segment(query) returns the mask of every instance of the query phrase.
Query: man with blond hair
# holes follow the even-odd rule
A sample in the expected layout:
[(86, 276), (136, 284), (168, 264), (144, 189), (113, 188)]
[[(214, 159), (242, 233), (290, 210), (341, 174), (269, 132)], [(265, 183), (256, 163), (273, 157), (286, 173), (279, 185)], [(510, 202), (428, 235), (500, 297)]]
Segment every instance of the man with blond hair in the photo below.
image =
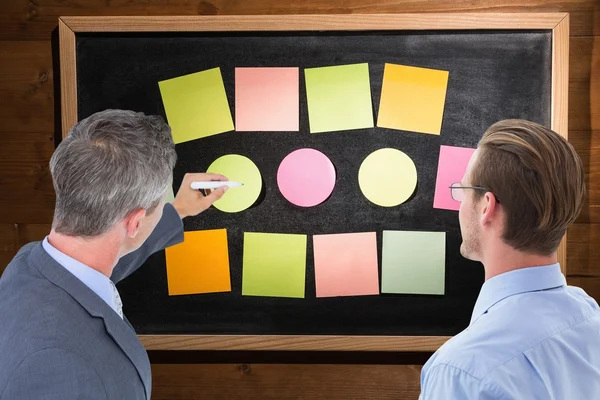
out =
[(600, 397), (600, 310), (597, 303), (581, 289), (568, 286), (557, 259), (557, 250), (561, 240), (582, 209), (585, 191), (583, 164), (572, 146), (560, 135), (538, 124), (521, 120), (505, 120), (492, 125), (485, 133), (470, 161), (462, 181), (451, 185), (452, 198), (460, 202), (459, 219), (463, 241), (460, 250), (465, 258), (481, 262), (485, 270), (485, 281), (474, 308), (469, 326), (441, 347), (424, 366), (421, 375), (421, 399), (591, 399)]
[(120, 298), (115, 284), (132, 273), (154, 252), (183, 240), (182, 218), (200, 213), (221, 197), (226, 189), (220, 188), (205, 196), (189, 187), (192, 180), (226, 180), (224, 176), (209, 174), (187, 174), (172, 205), (164, 202), (171, 187), (176, 155), (170, 128), (162, 118), (121, 110), (108, 110), (94, 114), (75, 125), (53, 154), (50, 165), (56, 196), (56, 206), (51, 232), (42, 242), (31, 243), (23, 247), (7, 267), (0, 281), (0, 400), (49, 399), (148, 400), (151, 395), (151, 371), (147, 354), (123, 312)]

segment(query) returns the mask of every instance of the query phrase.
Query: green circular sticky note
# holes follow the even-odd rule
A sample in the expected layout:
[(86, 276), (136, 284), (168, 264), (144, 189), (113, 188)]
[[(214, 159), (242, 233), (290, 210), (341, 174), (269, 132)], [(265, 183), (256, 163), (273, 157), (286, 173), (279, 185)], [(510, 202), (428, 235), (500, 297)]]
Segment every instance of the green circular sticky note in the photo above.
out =
[(367, 156), (361, 165), (358, 178), (360, 188), (367, 199), (377, 205), (385, 207), (392, 207), (401, 204), (410, 198), (416, 188), (417, 180), (417, 173), (415, 164), (409, 156), (398, 150), (390, 148), (385, 148), (376, 151)]
[(223, 197), (214, 203), (215, 207), (224, 212), (234, 213), (242, 211), (252, 206), (258, 198), (262, 189), (262, 180), (260, 172), (256, 165), (248, 158), (244, 156), (236, 154), (229, 154), (219, 158), (212, 163), (207, 170), (207, 172), (220, 174), (226, 176), (230, 181), (241, 182), (243, 186), (229, 189), (223, 196)]

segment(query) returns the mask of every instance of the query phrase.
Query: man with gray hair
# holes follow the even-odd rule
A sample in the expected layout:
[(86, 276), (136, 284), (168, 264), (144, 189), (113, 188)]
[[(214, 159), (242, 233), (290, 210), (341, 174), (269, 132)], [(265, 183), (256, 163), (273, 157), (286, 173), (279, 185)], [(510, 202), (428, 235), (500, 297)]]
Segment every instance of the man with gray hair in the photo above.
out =
[(0, 282), (0, 400), (25, 399), (149, 399), (151, 394), (151, 372), (147, 354), (121, 309), (122, 305), (115, 284), (135, 271), (152, 253), (183, 240), (183, 217), (197, 215), (222, 196), (226, 188), (220, 188), (205, 196), (189, 187), (192, 180), (227, 180), (223, 176), (211, 174), (187, 174), (172, 205), (164, 202), (172, 182), (172, 171), (177, 157), (169, 126), (159, 117), (119, 110), (107, 110), (93, 115), (76, 124), (53, 154), (50, 164), (56, 196), (56, 208), (51, 232), (43, 241), (28, 244), (21, 249), (5, 270)]

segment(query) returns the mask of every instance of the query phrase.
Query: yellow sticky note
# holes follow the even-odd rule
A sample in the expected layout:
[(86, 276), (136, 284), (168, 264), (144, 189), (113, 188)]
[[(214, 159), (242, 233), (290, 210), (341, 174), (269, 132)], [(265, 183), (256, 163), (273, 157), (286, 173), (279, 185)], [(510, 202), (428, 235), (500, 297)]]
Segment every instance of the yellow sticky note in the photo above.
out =
[(225, 132), (233, 130), (234, 126), (221, 74), (220, 68), (215, 68), (159, 82), (159, 87), (168, 122), (172, 129), (173, 140), (176, 144)]
[(256, 165), (248, 158), (244, 156), (236, 154), (229, 154), (219, 158), (212, 163), (207, 170), (207, 172), (220, 174), (226, 176), (230, 181), (241, 182), (243, 186), (230, 189), (213, 205), (218, 209), (224, 212), (234, 213), (242, 211), (252, 206), (258, 198), (262, 189), (262, 180), (260, 172)]
[(307, 239), (307, 235), (262, 233), (244, 233), (244, 240), (243, 269), (242, 276), (242, 295), (299, 298), (305, 298), (305, 282)]
[(373, 128), (373, 113), (368, 63), (305, 69), (306, 90), (310, 129), (311, 133), (347, 130), (369, 128)]
[(385, 65), (377, 126), (387, 128), (439, 135), (441, 130), (448, 80), (449, 72), (440, 70), (390, 64)]
[(359, 187), (367, 199), (377, 205), (385, 207), (392, 207), (403, 203), (411, 197), (417, 185), (417, 173), (415, 164), (409, 156), (398, 150), (390, 148), (385, 148), (376, 151), (367, 156), (361, 165), (359, 171)]
[(166, 263), (169, 295), (178, 295), (223, 292), (230, 292), (231, 288), (227, 235), (226, 229), (195, 231), (184, 232), (184, 242), (166, 249)]

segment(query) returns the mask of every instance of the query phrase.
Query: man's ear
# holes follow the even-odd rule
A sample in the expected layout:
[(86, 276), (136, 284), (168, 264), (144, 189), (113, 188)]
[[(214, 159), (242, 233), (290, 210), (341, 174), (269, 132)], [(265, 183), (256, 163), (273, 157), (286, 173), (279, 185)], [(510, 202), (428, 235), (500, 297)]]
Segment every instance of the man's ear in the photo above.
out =
[(490, 222), (496, 218), (498, 211), (498, 203), (493, 193), (487, 192), (481, 200), (482, 205), (481, 220), (482, 224), (486, 224)]
[(127, 237), (134, 239), (139, 231), (140, 225), (142, 220), (146, 214), (146, 210), (142, 209), (137, 209), (128, 214), (125, 219), (125, 224), (127, 235)]

